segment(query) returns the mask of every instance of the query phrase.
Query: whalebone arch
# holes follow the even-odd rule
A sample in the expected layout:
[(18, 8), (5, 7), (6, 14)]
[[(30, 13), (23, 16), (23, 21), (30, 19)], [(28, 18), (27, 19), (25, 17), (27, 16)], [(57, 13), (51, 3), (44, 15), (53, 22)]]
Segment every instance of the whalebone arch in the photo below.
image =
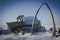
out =
[(53, 32), (53, 36), (57, 35), (54, 33), (56, 33), (56, 29), (54, 17), (52, 12), (49, 6), (45, 1), (39, 8), (36, 13), (33, 20), (32, 25), (31, 32), (33, 35), (33, 30), (35, 21), (40, 10), (45, 4), (50, 12), (53, 24), (53, 30), (54, 28)]

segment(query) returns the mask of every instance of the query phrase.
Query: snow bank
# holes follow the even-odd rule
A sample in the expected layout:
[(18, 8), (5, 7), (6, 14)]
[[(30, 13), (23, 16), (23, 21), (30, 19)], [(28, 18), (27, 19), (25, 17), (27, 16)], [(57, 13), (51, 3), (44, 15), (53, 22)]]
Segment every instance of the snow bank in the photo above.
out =
[[(47, 33), (43, 32), (39, 32), (37, 33), (36, 33), (32, 35), (30, 34), (32, 33), (25, 33), (25, 35), (23, 35), (19, 34), (18, 36), (14, 36), (13, 35), (14, 34), (7, 35), (3, 35), (3, 39), (6, 40), (12, 40), (11, 35), (12, 37), (13, 36), (13, 38), (13, 40), (59, 40), (60, 38), (60, 37), (55, 38), (57, 37), (51, 37), (52, 35), (52, 33), (45, 32)], [(17, 38), (14, 38), (15, 37)]]

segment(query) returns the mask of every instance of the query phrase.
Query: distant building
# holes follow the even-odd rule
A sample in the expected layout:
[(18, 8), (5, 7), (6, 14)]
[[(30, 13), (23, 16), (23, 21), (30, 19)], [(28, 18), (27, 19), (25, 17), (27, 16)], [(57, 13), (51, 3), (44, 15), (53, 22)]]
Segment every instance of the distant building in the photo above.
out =
[[(27, 17), (23, 17), (23, 24), (20, 23), (22, 22), (11, 22), (7, 23), (10, 28), (12, 29), (16, 27), (17, 27), (21, 28), (22, 26), (22, 29), (26, 32), (31, 32), (32, 24), (33, 19), (34, 17), (29, 16)], [(42, 26), (40, 21), (36, 18), (35, 25), (34, 26), (34, 30), (32, 31), (37, 32), (46, 31), (45, 27)]]
[[(29, 25), (27, 26), (21, 27), (23, 28), (25, 32), (31, 32), (32, 24), (32, 22), (34, 18), (32, 15), (32, 17), (30, 16), (26, 17), (23, 18), (23, 19), (26, 25)], [(46, 31), (45, 27), (41, 25), (41, 23), (36, 17), (34, 28), (34, 32), (37, 32)]]

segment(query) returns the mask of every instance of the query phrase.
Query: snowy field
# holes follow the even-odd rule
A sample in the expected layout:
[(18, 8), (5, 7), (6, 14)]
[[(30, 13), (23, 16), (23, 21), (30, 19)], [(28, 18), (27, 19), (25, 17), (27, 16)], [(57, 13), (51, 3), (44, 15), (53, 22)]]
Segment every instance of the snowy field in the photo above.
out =
[(18, 35), (14, 35), (13, 33), (9, 35), (2, 35), (2, 38), (0, 34), (0, 40), (59, 40), (60, 38), (60, 37), (52, 37), (52, 34), (47, 32), (46, 33), (44, 32), (38, 32), (40, 33), (36, 33), (32, 35), (30, 34), (32, 33), (25, 33), (25, 35), (21, 35), (21, 33)]

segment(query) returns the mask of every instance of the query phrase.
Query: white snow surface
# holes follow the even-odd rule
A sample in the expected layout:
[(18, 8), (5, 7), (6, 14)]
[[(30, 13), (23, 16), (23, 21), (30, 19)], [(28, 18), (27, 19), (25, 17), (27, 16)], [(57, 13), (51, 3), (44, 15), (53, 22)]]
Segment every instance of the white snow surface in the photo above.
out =
[(14, 35), (13, 33), (9, 35), (2, 35), (2, 38), (0, 34), (0, 40), (59, 40), (60, 38), (60, 37), (52, 37), (52, 33), (46, 32), (38, 32), (32, 35), (30, 34), (32, 33), (25, 33), (25, 35), (21, 35), (21, 33), (18, 35)]

